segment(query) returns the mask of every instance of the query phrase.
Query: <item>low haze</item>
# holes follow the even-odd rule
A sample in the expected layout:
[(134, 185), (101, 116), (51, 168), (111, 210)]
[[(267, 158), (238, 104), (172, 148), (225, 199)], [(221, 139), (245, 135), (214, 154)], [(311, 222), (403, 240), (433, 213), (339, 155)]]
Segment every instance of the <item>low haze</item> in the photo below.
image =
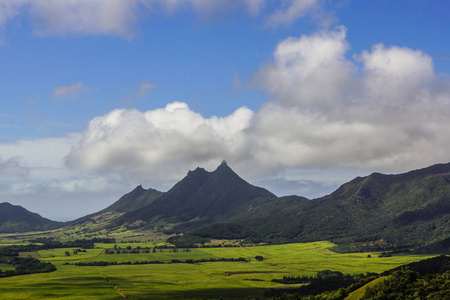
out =
[(450, 161), (450, 18), (448, 1), (428, 1), (212, 0), (97, 0), (0, 0), (0, 202), (9, 202), (57, 221), (71, 220), (105, 208), (138, 185), (165, 191), (198, 166), (212, 172), (223, 160), (245, 180), (265, 188), (279, 196), (295, 194), (311, 198), (322, 197), (356, 176), (365, 176), (373, 172), (398, 173)]

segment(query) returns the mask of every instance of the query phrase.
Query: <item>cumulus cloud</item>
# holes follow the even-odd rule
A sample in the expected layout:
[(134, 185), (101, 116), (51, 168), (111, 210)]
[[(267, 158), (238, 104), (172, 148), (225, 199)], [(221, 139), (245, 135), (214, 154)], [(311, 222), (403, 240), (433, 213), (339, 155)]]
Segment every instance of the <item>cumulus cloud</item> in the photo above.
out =
[(279, 43), (276, 48), (273, 55), (273, 61), (264, 65), (258, 72), (254, 79), (255, 83), (269, 92), (282, 104), (297, 107), (324, 107), (335, 101), (342, 99), (346, 90), (350, 88), (355, 68), (353, 64), (345, 59), (345, 54), (349, 47), (345, 39), (347, 30), (343, 27), (339, 27), (336, 31), (323, 31), (310, 36), (304, 35), (299, 38), (289, 38)]
[(3, 177), (24, 177), (28, 176), (30, 171), (27, 162), (24, 157), (16, 156), (17, 157), (12, 157), (8, 159), (5, 161), (0, 157), (0, 176)]
[(187, 169), (200, 165), (207, 165), (231, 157), (235, 160), (244, 159), (247, 154), (245, 136), (245, 130), (252, 118), (253, 112), (246, 108), (240, 108), (230, 115), (222, 118), (216, 117), (206, 118), (191, 110), (185, 103), (174, 102), (161, 109), (143, 112), (132, 109), (128, 110), (122, 109), (115, 110), (104, 116), (98, 117), (92, 120), (84, 134), (80, 144), (77, 148), (72, 150), (66, 158), (67, 165), (74, 167), (80, 166), (101, 171), (112, 172), (138, 172), (154, 176), (175, 179), (171, 176), (179, 177), (179, 169)]
[(78, 82), (68, 86), (55, 87), (53, 91), (53, 95), (57, 98), (60, 99), (70, 97), (72, 97), (76, 95), (82, 90), (86, 87), (84, 85), (82, 82)]
[(375, 169), (405, 170), (439, 162), (449, 161), (450, 157), (445, 150), (450, 144), (450, 140), (445, 132), (450, 124), (450, 92), (449, 83), (438, 79), (434, 73), (432, 59), (421, 51), (393, 46), (388, 48), (380, 44), (355, 56), (355, 60), (347, 59), (345, 55), (349, 48), (345, 40), (345, 29), (340, 28), (333, 31), (322, 31), (310, 36), (303, 36), (297, 39), (290, 38), (280, 43), (275, 50), (273, 61), (263, 66), (255, 76), (255, 81), (264, 89), (273, 95), (274, 101), (265, 105), (257, 114), (249, 130), (259, 142), (254, 154), (257, 160), (282, 167), (302, 166), (347, 167), (363, 167)]

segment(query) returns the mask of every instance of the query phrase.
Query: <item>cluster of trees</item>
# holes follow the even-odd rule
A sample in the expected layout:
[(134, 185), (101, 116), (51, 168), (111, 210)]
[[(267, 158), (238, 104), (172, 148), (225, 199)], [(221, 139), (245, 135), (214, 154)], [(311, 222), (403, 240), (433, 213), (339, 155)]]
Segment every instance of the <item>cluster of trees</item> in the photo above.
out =
[(187, 260), (183, 261), (175, 259), (171, 260), (171, 263), (194, 263), (213, 262), (248, 262), (250, 261), (246, 259), (241, 257), (239, 258), (223, 258), (213, 259), (215, 258), (209, 259), (191, 260)]
[(15, 256), (0, 256), (0, 262), (4, 264), (10, 265), (15, 267), (15, 270), (8, 270), (4, 271), (0, 270), (0, 277), (8, 277), (12, 276), (29, 274), (40, 273), (44, 273), (56, 271), (56, 267), (52, 264), (48, 262), (42, 262), (37, 259), (29, 257), (30, 258), (23, 258)]
[(281, 279), (273, 279), (270, 281), (283, 284), (293, 284), (310, 283), (313, 279), (315, 277), (311, 276), (301, 275), (303, 276), (283, 276), (283, 278)]
[(114, 244), (114, 249), (111, 249), (105, 250), (105, 254), (130, 254), (151, 253), (158, 253), (156, 252), (163, 253), (165, 249), (169, 249), (169, 252), (177, 253), (181, 251), (184, 252), (191, 252), (190, 248), (185, 248), (181, 250), (180, 249), (166, 246), (156, 246), (152, 249), (148, 247), (141, 247), (139, 246), (135, 248), (132, 248), (132, 246), (127, 246), (126, 248), (118, 247)]
[[(82, 262), (76, 263), (73, 265), (80, 266), (100, 266), (119, 265), (132, 265), (151, 264), (164, 264), (164, 262), (161, 262), (156, 260), (154, 261), (146, 261), (126, 262), (108, 262), (104, 261), (92, 262)], [(69, 263), (64, 263), (67, 265), (69, 265)]]
[[(87, 250), (85, 249), (74, 249), (73, 252), (74, 255), (76, 255), (80, 252), (87, 252)], [(70, 256), (71, 255), (69, 251), (65, 251), (65, 255), (68, 256)]]

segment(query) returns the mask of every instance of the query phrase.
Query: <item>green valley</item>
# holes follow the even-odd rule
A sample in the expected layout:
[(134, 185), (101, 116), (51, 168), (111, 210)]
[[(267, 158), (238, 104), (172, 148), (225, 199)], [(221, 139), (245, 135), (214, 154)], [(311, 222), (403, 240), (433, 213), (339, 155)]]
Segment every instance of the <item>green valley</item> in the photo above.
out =
[[(153, 253), (125, 254), (105, 254), (105, 250), (117, 248), (123, 251), (128, 247), (132, 249), (149, 247), (153, 249), (155, 245), (150, 243), (95, 244), (95, 248), (73, 254), (75, 248), (40, 250), (36, 255), (42, 262), (52, 262), (57, 268), (57, 272), (1, 278), (0, 293), (4, 299), (44, 299), (55, 298), (76, 299), (81, 297), (85, 299), (121, 299), (120, 291), (129, 299), (164, 299), (243, 298), (261, 296), (271, 289), (286, 289), (285, 285), (270, 281), (285, 276), (314, 275), (319, 271), (329, 269), (351, 274), (370, 272), (380, 273), (406, 263), (417, 261), (431, 256), (428, 255), (397, 255), (390, 257), (378, 257), (379, 253), (363, 253), (339, 254), (328, 250), (335, 245), (328, 242), (315, 242), (279, 245), (235, 247), (199, 248), (190, 249), (186, 253), (182, 249), (162, 248)], [(222, 258), (245, 258), (248, 262), (215, 261), (211, 262), (186, 263), (187, 260), (209, 260)], [(97, 262), (115, 262), (119, 265), (97, 266), (77, 266), (76, 263), (94, 263)], [(159, 264), (138, 264), (143, 261), (159, 261)], [(255, 256), (263, 256), (263, 261), (256, 260)], [(171, 262), (175, 260), (184, 261), (177, 263)]]

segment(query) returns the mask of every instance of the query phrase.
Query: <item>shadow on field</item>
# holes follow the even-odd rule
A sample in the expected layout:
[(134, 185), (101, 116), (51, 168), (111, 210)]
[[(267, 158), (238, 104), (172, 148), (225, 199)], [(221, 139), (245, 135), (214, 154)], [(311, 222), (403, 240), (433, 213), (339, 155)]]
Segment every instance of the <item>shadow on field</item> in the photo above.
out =
[[(105, 284), (105, 280), (103, 278), (89, 277), (71, 277), (69, 278), (59, 278), (37, 283), (29, 283), (20, 287), (21, 292), (25, 292), (37, 298), (43, 299), (73, 297), (74, 294), (83, 295), (92, 300), (92, 297), (101, 298), (110, 294), (115, 297), (116, 293), (109, 284)], [(116, 299), (122, 299), (120, 296)]]
[(195, 290), (175, 291), (167, 291), (159, 293), (155, 292), (131, 296), (132, 298), (141, 299), (218, 299), (222, 297), (226, 299), (237, 299), (242, 298), (244, 299), (262, 296), (266, 292), (271, 289), (265, 288), (238, 288), (234, 289), (232, 288), (224, 289), (217, 288), (219, 289), (199, 289)]
[(26, 287), (34, 288), (34, 287), (43, 289), (44, 288), (64, 288), (69, 286), (71, 287), (75, 286), (86, 287), (98, 287), (105, 284), (105, 280), (103, 278), (87, 277), (72, 277), (68, 278), (61, 278), (49, 280), (45, 282), (34, 283), (32, 284), (27, 284)]

